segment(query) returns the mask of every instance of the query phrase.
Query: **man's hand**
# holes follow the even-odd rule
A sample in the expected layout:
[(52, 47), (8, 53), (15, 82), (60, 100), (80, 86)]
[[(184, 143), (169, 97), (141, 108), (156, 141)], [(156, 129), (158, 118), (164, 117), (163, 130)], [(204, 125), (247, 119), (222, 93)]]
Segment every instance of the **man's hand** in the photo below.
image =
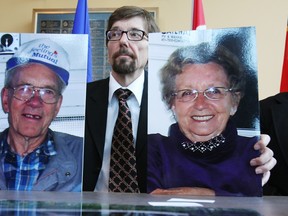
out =
[(258, 174), (263, 174), (262, 181), (262, 186), (268, 182), (270, 175), (270, 170), (275, 166), (277, 162), (275, 158), (273, 156), (274, 154), (272, 150), (267, 147), (267, 146), (270, 141), (270, 136), (265, 134), (261, 134), (260, 139), (254, 146), (254, 147), (255, 150), (259, 150), (261, 153), (262, 154), (258, 157), (251, 160), (250, 163), (251, 166), (256, 166), (255, 172)]

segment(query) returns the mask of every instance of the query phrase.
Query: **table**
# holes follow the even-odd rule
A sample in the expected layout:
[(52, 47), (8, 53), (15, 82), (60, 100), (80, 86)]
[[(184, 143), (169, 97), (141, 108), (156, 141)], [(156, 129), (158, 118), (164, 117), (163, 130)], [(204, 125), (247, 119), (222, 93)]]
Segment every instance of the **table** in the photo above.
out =
[[(264, 216), (275, 216), (288, 215), (288, 197), (265, 196), (263, 197), (215, 197), (193, 196), (173, 196), (174, 200), (177, 198), (176, 202), (168, 201), (173, 197), (166, 195), (132, 194), (114, 193), (107, 193), (85, 192), (81, 193), (65, 192), (38, 192), (0, 191), (0, 202), (1, 214), (9, 215), (13, 213), (19, 215), (26, 213), (26, 215), (117, 215), (139, 215), (208, 215), (255, 216), (263, 215)], [(169, 204), (173, 206), (162, 206)]]

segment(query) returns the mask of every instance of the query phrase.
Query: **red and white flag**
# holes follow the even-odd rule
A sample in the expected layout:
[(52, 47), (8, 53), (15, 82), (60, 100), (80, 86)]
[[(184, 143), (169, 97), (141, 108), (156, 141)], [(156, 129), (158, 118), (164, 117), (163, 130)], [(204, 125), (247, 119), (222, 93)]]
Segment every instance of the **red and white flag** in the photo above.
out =
[(287, 23), (286, 34), (286, 38), (285, 45), (284, 56), (282, 70), (282, 74), (280, 88), (280, 92), (288, 92), (288, 25)]
[(203, 7), (202, 0), (194, 0), (193, 11), (193, 17), (192, 24), (193, 22), (192, 29), (192, 30), (205, 29), (206, 29), (206, 27), (204, 13)]

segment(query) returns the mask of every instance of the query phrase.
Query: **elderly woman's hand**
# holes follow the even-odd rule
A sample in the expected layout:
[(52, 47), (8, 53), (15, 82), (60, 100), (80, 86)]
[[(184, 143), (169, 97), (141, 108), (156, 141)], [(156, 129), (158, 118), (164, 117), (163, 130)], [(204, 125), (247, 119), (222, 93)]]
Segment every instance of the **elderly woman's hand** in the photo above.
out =
[(215, 196), (215, 192), (212, 190), (207, 188), (191, 187), (179, 187), (177, 188), (161, 189), (157, 189), (151, 192), (151, 194), (156, 195), (187, 195), (204, 196)]
[(254, 149), (257, 150), (258, 150), (262, 153), (261, 154), (259, 157), (255, 158), (250, 161), (251, 166), (256, 166), (255, 172), (258, 174), (263, 174), (262, 181), (262, 186), (268, 182), (270, 175), (270, 170), (275, 166), (277, 161), (276, 160), (273, 156), (273, 151), (267, 147), (267, 146), (270, 141), (270, 136), (265, 134), (262, 134), (259, 141), (254, 145)]

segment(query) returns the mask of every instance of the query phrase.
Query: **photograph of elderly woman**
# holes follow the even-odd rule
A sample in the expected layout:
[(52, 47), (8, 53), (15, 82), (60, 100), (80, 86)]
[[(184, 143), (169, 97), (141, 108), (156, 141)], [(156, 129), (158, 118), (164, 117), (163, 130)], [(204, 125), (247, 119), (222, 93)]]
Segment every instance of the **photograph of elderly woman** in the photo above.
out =
[(261, 154), (252, 147), (259, 138), (258, 83), (257, 74), (256, 39), (255, 28), (251, 27), (220, 29), (209, 30), (154, 33), (149, 35), (149, 42), (148, 133), (148, 166), (147, 189), (149, 193), (158, 194), (180, 194), (224, 196), (262, 196), (262, 191), (261, 181), (262, 175), (255, 174), (254, 168), (250, 166), (249, 161)]

